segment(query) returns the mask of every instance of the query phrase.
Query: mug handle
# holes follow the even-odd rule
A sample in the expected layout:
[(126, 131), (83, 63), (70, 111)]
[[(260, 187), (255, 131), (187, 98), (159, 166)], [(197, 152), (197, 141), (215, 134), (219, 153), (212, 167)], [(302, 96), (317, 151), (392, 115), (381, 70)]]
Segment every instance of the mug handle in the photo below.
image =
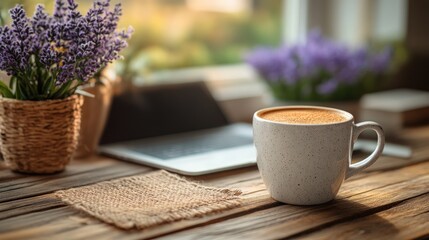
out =
[[(346, 174), (345, 180), (346, 179), (352, 176), (373, 164), (379, 157), (382, 153), (385, 143), (385, 137), (384, 132), (382, 128), (378, 123), (369, 121), (365, 121), (357, 124), (353, 124), (353, 128), (352, 135), (353, 135), (352, 142), (352, 148), (358, 137), (361, 133), (366, 130), (372, 130), (376, 132), (377, 136), (377, 144), (376, 148), (372, 154), (363, 160), (353, 164), (349, 164), (347, 169)], [(351, 153), (350, 158), (351, 160)]]

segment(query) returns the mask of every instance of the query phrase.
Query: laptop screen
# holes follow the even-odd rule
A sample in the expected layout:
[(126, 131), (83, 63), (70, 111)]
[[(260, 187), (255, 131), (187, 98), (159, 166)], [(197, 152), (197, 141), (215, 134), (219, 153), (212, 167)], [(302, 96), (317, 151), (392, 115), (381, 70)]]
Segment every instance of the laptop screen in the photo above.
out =
[(168, 84), (163, 84), (152, 86), (147, 86), (127, 91), (113, 98), (110, 113), (100, 143), (105, 144), (145, 138), (192, 131), (222, 126), (229, 123), (204, 82), (188, 82), (190, 83)]

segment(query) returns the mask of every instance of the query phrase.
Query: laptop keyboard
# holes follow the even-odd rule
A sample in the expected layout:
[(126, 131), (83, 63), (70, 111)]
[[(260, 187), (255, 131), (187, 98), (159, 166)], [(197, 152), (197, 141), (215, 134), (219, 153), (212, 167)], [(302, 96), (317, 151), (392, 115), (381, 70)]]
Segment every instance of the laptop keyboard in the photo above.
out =
[(231, 148), (251, 144), (253, 143), (252, 138), (228, 131), (228, 129), (224, 129), (221, 131), (209, 131), (202, 135), (186, 135), (176, 139), (170, 138), (159, 139), (156, 141), (147, 142), (143, 140), (138, 142), (131, 147), (131, 150), (144, 154), (167, 160), (175, 158), (204, 153), (221, 149)]

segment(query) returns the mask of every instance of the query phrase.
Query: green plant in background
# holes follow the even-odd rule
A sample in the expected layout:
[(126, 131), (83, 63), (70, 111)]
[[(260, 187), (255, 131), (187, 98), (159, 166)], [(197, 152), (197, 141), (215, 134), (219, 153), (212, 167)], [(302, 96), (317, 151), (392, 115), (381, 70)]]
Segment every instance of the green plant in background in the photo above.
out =
[[(238, 63), (242, 62), (242, 55), (259, 44), (278, 45), (281, 40), (281, 1), (273, 0), (262, 0), (248, 1), (251, 6), (251, 10), (247, 12), (227, 13), (197, 11), (187, 8), (186, 1), (162, 2), (141, 0), (139, 1), (128, 1), (125, 10), (129, 12), (123, 22), (131, 23), (139, 31), (134, 34), (130, 43), (131, 47), (124, 52), (127, 61), (119, 63), (119, 74), (125, 79), (132, 75), (147, 74), (154, 71), (199, 66)], [(132, 20), (133, 9), (152, 9), (134, 17), (137, 21)]]

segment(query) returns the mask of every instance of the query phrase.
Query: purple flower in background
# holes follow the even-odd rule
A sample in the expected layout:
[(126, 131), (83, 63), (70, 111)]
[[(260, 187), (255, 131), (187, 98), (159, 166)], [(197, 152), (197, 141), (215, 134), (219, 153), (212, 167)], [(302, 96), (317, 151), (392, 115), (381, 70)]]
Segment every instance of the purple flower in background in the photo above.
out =
[(258, 48), (253, 51), (253, 52), (251, 57), (247, 59), (248, 62), (256, 68), (260, 70), (261, 74), (265, 76), (268, 81), (274, 82), (278, 81), (281, 76), (279, 73), (279, 68), (280, 66), (279, 59), (275, 59), (277, 55), (275, 51), (275, 49), (265, 48)]
[[(53, 16), (46, 13), (43, 5), (38, 5), (32, 19), (27, 18), (23, 6), (18, 5), (10, 10), (12, 21), (11, 26), (0, 27), (0, 69), (15, 77), (17, 81), (25, 81), (26, 90), (32, 93), (37, 92), (35, 99), (58, 98), (60, 94), (55, 93), (61, 86), (73, 82), (78, 85), (84, 83), (107, 64), (121, 57), (119, 52), (127, 46), (126, 40), (130, 38), (132, 28), (125, 31), (116, 31), (119, 19), (122, 13), (120, 4), (116, 4), (110, 11), (110, 0), (96, 1), (86, 15), (82, 15), (77, 9), (79, 5), (73, 0), (56, 0)], [(50, 84), (44, 84), (47, 80), (55, 83), (53, 88), (43, 88)], [(75, 86), (71, 86), (70, 91), (74, 92)], [(26, 96), (25, 98), (33, 99), (34, 98)]]
[[(357, 86), (367, 75), (380, 75), (386, 72), (391, 64), (392, 52), (390, 48), (376, 54), (372, 54), (367, 48), (352, 49), (348, 48), (344, 45), (331, 41), (325, 38), (317, 31), (311, 31), (307, 37), (306, 41), (292, 45), (285, 45), (278, 48), (259, 48), (249, 53), (245, 58), (248, 63), (255, 68), (260, 75), (271, 85), (300, 86), (300, 89), (313, 89), (314, 93), (323, 96), (334, 94), (340, 86)], [(308, 95), (312, 96), (311, 92)]]
[(372, 60), (370, 66), (372, 70), (373, 71), (380, 74), (387, 70), (388, 69), (390, 65), (393, 53), (393, 51), (391, 47), (386, 47), (383, 51), (375, 55)]
[(317, 86), (317, 92), (322, 95), (330, 94), (334, 92), (336, 90), (338, 83), (339, 82), (335, 79), (329, 79), (329, 80)]

